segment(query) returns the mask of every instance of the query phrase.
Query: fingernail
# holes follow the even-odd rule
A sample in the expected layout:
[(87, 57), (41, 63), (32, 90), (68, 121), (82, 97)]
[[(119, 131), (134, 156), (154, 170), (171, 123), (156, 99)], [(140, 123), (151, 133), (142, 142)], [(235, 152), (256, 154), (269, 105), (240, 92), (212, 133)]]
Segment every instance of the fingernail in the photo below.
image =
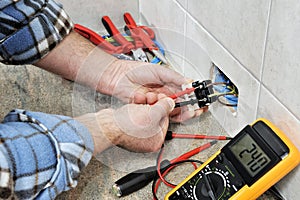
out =
[(172, 111), (175, 107), (175, 101), (171, 98), (166, 98), (166, 99), (170, 106), (170, 107)]

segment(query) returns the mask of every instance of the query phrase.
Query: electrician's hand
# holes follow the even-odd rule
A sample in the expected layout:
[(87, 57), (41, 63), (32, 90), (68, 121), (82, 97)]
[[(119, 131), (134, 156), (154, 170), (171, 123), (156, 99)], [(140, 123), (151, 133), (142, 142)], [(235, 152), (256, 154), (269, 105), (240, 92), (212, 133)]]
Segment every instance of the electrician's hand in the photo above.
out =
[(103, 73), (100, 81), (98, 87), (100, 92), (103, 93), (118, 97), (120, 99), (126, 102), (132, 103), (143, 104), (151, 104), (155, 103), (158, 99), (158, 95), (161, 94), (169, 95), (177, 91), (181, 90), (181, 85), (186, 83), (186, 79), (181, 75), (173, 70), (160, 65), (153, 64), (135, 61), (118, 60), (111, 64)]
[(98, 154), (113, 145), (119, 146), (131, 151), (140, 152), (151, 152), (159, 150), (165, 138), (169, 123), (169, 114), (174, 109), (175, 103), (170, 97), (161, 99), (153, 105), (135, 104), (128, 104), (116, 110), (110, 109), (105, 109), (93, 114), (88, 114), (75, 118), (85, 125), (90, 131), (93, 137), (95, 147), (94, 154)]

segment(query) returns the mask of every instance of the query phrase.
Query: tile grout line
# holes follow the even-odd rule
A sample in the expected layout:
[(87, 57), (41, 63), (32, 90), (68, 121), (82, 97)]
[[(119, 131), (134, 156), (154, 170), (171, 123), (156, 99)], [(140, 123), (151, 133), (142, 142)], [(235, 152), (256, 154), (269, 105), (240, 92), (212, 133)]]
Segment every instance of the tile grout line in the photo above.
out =
[(271, 10), (272, 6), (272, 0), (270, 0), (269, 8), (268, 12), (267, 23), (265, 36), (264, 43), (264, 47), (262, 56), (261, 65), (259, 81), (259, 94), (257, 100), (257, 106), (255, 110), (255, 115), (257, 119), (258, 116), (258, 109), (261, 98), (262, 85), (263, 85), (262, 81), (264, 69), (265, 65), (266, 53), (267, 46), (270, 26)]
[(186, 52), (186, 43), (187, 27), (187, 11), (188, 13), (187, 9), (184, 8), (177, 0), (173, 0), (173, 4), (174, 3), (179, 7), (177, 8), (181, 9), (184, 14), (184, 25), (183, 28), (184, 26), (183, 34), (184, 38), (183, 49), (184, 47), (183, 52), (182, 66), (184, 66), (186, 62), (185, 58)]

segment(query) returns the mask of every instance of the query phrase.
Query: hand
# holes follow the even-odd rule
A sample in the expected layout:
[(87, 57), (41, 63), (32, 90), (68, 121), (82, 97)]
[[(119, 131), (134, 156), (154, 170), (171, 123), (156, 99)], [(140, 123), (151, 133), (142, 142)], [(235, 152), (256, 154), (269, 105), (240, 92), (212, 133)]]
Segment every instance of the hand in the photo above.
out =
[[(53, 50), (45, 57), (35, 64), (37, 66), (54, 73), (60, 75), (64, 78), (78, 82), (93, 88), (102, 93), (110, 95), (114, 95), (127, 102), (147, 104), (152, 104), (156, 102), (159, 94), (164, 94), (167, 96), (182, 89), (181, 84), (187, 83), (184, 77), (172, 70), (159, 65), (139, 62), (119, 60), (103, 51), (75, 32), (72, 32)], [(181, 122), (197, 116), (201, 114), (203, 110), (195, 111), (186, 111), (186, 109), (177, 108), (171, 114), (173, 122)]]
[[(102, 93), (118, 97), (124, 101), (142, 104), (154, 104), (158, 99), (158, 95), (170, 95), (181, 90), (181, 85), (186, 83), (187, 81), (184, 77), (173, 70), (162, 66), (148, 63), (128, 61), (120, 60), (116, 61), (106, 69), (102, 75), (98, 85), (98, 90)], [(198, 116), (207, 110), (207, 108), (196, 110), (198, 111), (188, 111), (186, 106), (182, 108), (176, 108), (170, 115), (172, 122), (182, 122)]]
[(117, 60), (109, 66), (107, 68), (102, 74), (97, 88), (99, 92), (117, 97), (125, 102), (143, 104), (151, 104), (155, 103), (158, 99), (158, 95), (161, 94), (169, 95), (180, 90), (181, 90), (181, 85), (186, 83), (186, 79), (184, 77), (173, 70), (162, 66), (148, 63), (133, 61)]
[(169, 123), (169, 114), (173, 109), (175, 105), (174, 101), (169, 98), (162, 98), (155, 105), (132, 104), (128, 104), (116, 110), (110, 109), (105, 109), (93, 114), (88, 114), (75, 118), (77, 120), (84, 124), (89, 130), (93, 136), (95, 148), (94, 155), (101, 152), (113, 145), (119, 146), (131, 151), (140, 152), (149, 152), (158, 151), (163, 143), (165, 138)]

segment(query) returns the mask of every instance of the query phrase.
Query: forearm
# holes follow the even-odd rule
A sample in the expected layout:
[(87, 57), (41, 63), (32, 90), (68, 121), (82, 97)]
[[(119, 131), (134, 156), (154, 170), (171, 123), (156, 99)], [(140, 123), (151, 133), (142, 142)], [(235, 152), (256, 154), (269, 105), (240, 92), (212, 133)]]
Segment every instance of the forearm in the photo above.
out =
[(108, 54), (97, 47), (74, 31), (73, 31), (67, 36), (66, 36), (58, 46), (50, 52), (42, 59), (35, 63), (35, 65), (46, 70), (59, 75), (64, 78), (78, 82), (98, 90), (99, 91), (98, 85), (102, 74), (112, 63), (118, 59)]

